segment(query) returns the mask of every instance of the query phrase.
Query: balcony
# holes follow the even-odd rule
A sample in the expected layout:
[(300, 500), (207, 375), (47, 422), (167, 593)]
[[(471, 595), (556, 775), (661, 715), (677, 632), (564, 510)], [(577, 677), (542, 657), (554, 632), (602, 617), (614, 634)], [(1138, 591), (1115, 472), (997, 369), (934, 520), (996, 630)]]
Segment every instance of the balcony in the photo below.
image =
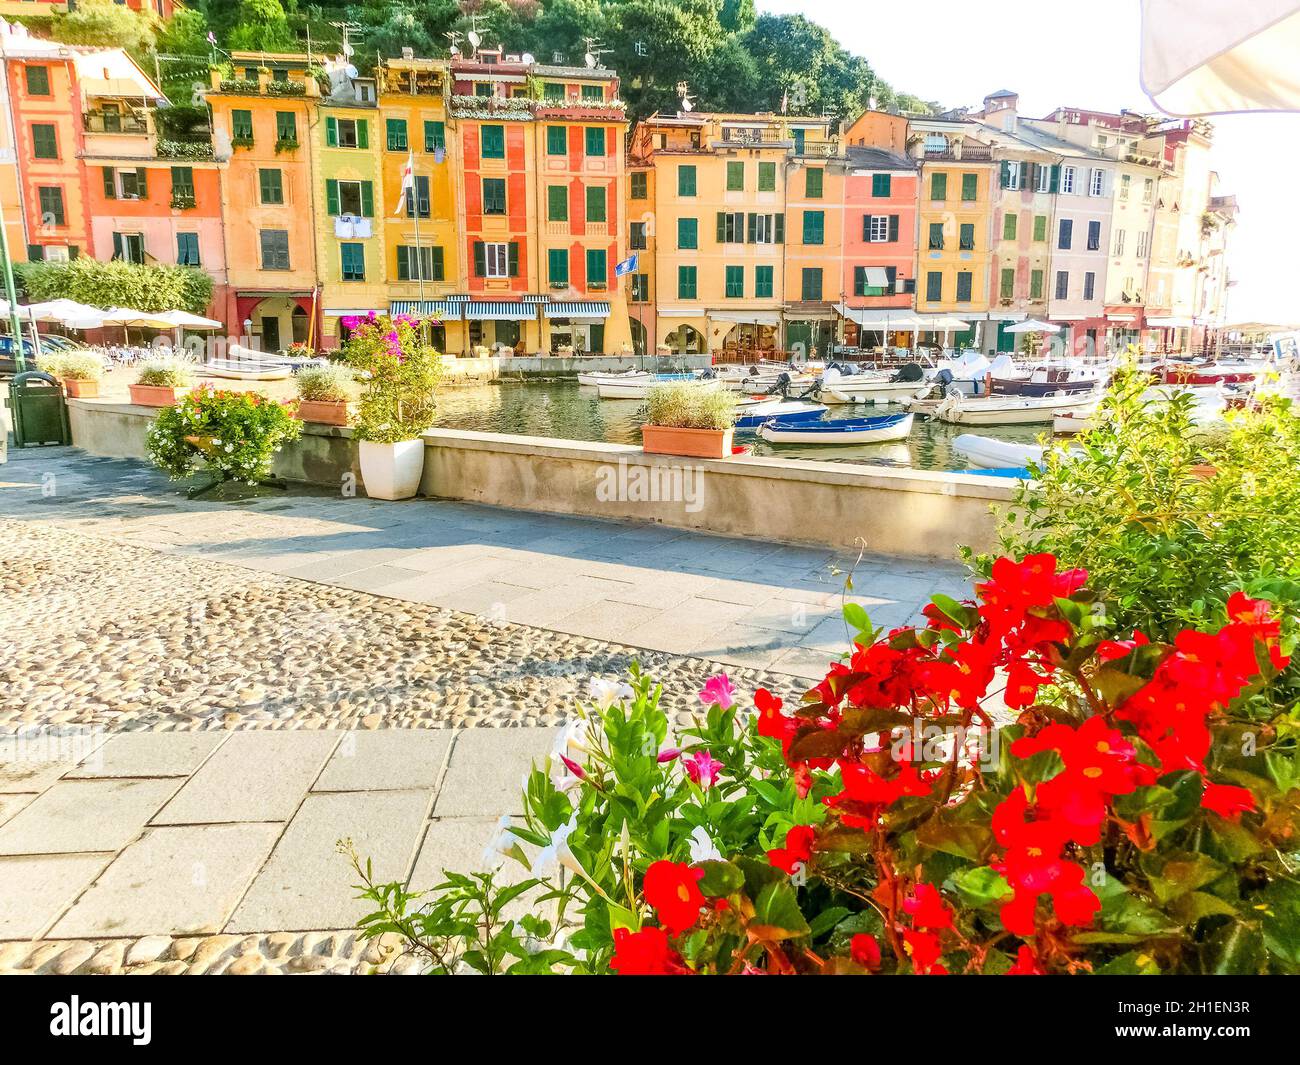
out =
[(385, 70), (382, 75), (381, 90), (384, 94), (391, 94), (426, 96), (442, 96), (444, 92), (443, 80), (440, 74), (430, 71), (396, 70)]
[(950, 145), (945, 148), (925, 148), (923, 158), (928, 161), (981, 162), (991, 162), (993, 158), (991, 146), (970, 142), (960, 142)]
[(93, 110), (82, 113), (84, 131), (90, 133), (139, 135), (149, 133), (149, 126), (147, 118), (143, 113), (137, 113), (106, 110)]
[(186, 160), (207, 160), (213, 158), (213, 149), (209, 142), (160, 140), (156, 143), (156, 153), (159, 159)]
[(306, 82), (288, 80), (271, 80), (266, 83), (266, 94), (274, 96), (306, 96)]
[(456, 95), (451, 97), (450, 106), (454, 117), (465, 118), (531, 120), (538, 106), (538, 101), (524, 97)]
[(186, 210), (196, 208), (196, 197), (193, 189), (173, 191), (170, 201), (170, 207), (174, 210)]

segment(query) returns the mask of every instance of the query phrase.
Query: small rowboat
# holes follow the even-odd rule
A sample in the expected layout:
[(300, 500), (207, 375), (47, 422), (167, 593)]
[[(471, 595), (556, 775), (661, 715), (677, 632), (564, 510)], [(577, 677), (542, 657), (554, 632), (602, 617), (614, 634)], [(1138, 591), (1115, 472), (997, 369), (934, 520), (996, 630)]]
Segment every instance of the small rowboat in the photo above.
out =
[(735, 428), (741, 431), (757, 429), (767, 422), (776, 419), (784, 423), (808, 423), (818, 421), (827, 410), (823, 405), (794, 401), (783, 401), (778, 398), (775, 406), (761, 405), (755, 407), (743, 408), (735, 423)]
[(977, 425), (1030, 424), (1051, 424), (1056, 415), (1067, 411), (1090, 412), (1095, 409), (1101, 398), (1101, 391), (1038, 398), (1022, 397), (968, 397), (950, 394), (933, 412), (934, 416), (945, 423)]
[(286, 362), (276, 361), (261, 361), (238, 359), (215, 359), (197, 368), (203, 373), (209, 376), (228, 379), (259, 381), (272, 381), (288, 379), (294, 368)]
[(614, 383), (653, 380), (661, 382), (680, 380), (690, 380), (698, 375), (689, 372), (653, 374), (644, 370), (614, 371), (595, 371), (579, 373), (576, 378), (579, 385), (596, 386), (602, 383)]
[(1030, 463), (1041, 465), (1045, 449), (1042, 445), (1017, 443), (973, 434), (963, 434), (954, 438), (951, 443), (952, 449), (969, 463), (972, 468), (991, 469), (1026, 468)]
[(1258, 375), (1258, 370), (1250, 369), (1238, 370), (1220, 369), (1211, 363), (1200, 366), (1170, 365), (1156, 368), (1164, 384), (1199, 386), (1221, 384), (1239, 384), (1253, 381)]
[(719, 387), (716, 381), (699, 380), (688, 375), (682, 377), (665, 380), (653, 375), (647, 375), (643, 377), (601, 381), (596, 384), (599, 399), (645, 399), (652, 388), (668, 383), (686, 383), (696, 387)]
[(907, 412), (870, 418), (830, 419), (812, 422), (786, 421), (776, 418), (767, 421), (758, 429), (758, 435), (767, 443), (785, 443), (843, 445), (860, 445), (905, 439), (911, 433), (913, 416)]

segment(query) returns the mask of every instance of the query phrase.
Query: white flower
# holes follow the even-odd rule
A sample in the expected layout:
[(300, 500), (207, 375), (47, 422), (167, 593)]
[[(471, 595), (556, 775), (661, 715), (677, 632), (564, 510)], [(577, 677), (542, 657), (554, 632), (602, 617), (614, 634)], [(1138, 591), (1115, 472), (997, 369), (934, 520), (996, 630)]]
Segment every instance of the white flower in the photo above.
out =
[(616, 701), (620, 701), (632, 698), (634, 693), (631, 687), (625, 683), (597, 677), (592, 677), (589, 682), (588, 689), (589, 698), (602, 710), (606, 710)]
[(581, 779), (564, 764), (564, 757), (574, 762), (581, 762), (589, 737), (590, 723), (584, 719), (577, 718), (567, 721), (557, 735), (549, 759), (549, 774), (556, 787), (563, 792), (579, 786)]
[(496, 831), (483, 851), (482, 860), (484, 865), (491, 869), (496, 869), (500, 867), (517, 842), (516, 838), (510, 830), (512, 818), (508, 815), (502, 815), (498, 821)]
[(532, 865), (532, 872), (535, 877), (542, 878), (548, 877), (562, 866), (579, 875), (585, 875), (569, 847), (567, 840), (577, 827), (577, 813), (575, 812), (567, 823), (558, 827), (551, 835), (548, 844), (539, 851)]
[(706, 831), (702, 826), (697, 826), (691, 834), (691, 842), (689, 850), (692, 864), (713, 860), (724, 860), (714, 841), (709, 837)]

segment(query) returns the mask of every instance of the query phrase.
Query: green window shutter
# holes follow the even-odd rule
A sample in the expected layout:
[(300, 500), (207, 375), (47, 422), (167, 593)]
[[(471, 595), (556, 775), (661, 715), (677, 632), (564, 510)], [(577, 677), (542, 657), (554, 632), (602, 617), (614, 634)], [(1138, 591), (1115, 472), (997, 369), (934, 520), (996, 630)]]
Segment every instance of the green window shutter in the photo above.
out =
[(1000, 164), (1000, 187), (1004, 189), (1010, 185), (1011, 165), (1009, 161), (1003, 160)]
[(773, 294), (773, 267), (764, 265), (755, 267), (755, 298), (771, 298)]
[(547, 154), (562, 156), (567, 154), (567, 140), (565, 126), (547, 126)]
[(338, 145), (338, 130), (336, 117), (332, 116), (326, 116), (326, 146), (335, 147)]
[(775, 191), (776, 185), (776, 164), (773, 162), (759, 162), (758, 167), (758, 191)]
[(964, 173), (962, 176), (962, 201), (975, 201), (978, 197), (978, 175), (974, 173)]
[(823, 192), (824, 171), (820, 168), (808, 168), (805, 173), (805, 190), (807, 198), (822, 198)]
[(725, 242), (726, 226), (726, 220), (727, 216), (725, 212), (719, 211), (716, 216), (716, 239), (719, 244)]
[(360, 182), (361, 194), (361, 210), (364, 217), (374, 217), (373, 184), (371, 180), (365, 180)]
[(929, 230), (928, 249), (933, 250), (941, 250), (944, 245), (944, 227), (943, 223), (929, 223)]
[(930, 198), (934, 201), (944, 201), (947, 197), (947, 174), (942, 172), (938, 172), (931, 175), (931, 189)]
[(1009, 211), (1004, 217), (1004, 223), (1003, 238), (1006, 240), (1016, 240), (1018, 219), (1016, 214)]
[(1000, 285), (1000, 295), (1002, 299), (1012, 299), (1014, 294), (1014, 287), (1015, 271), (1011, 268), (1005, 268), (1001, 270)]
[(505, 155), (505, 146), (504, 127), (500, 125), (483, 125), (481, 129), (481, 150), (483, 158), (503, 159)]
[(398, 281), (406, 281), (411, 280), (410, 261), (409, 254), (412, 249), (399, 245), (396, 249), (397, 277)]
[(683, 299), (696, 299), (696, 267), (678, 266), (678, 298)]
[(386, 140), (387, 150), (394, 151), (404, 151), (408, 149), (407, 126), (405, 119), (387, 118), (386, 123)]
[(1044, 271), (1040, 269), (1031, 270), (1030, 299), (1041, 299), (1043, 294)]
[(115, 231), (112, 235), (113, 243), (113, 259), (123, 259), (123, 247), (122, 234)]
[(785, 223), (785, 218), (784, 213), (778, 213), (773, 216), (774, 222), (774, 238), (776, 244), (784, 243)]
[(801, 296), (804, 301), (814, 302), (822, 300), (822, 279), (823, 271), (819, 268), (805, 268), (802, 272), (802, 287)]
[(483, 278), (486, 274), (486, 259), (485, 244), (481, 241), (473, 241), (474, 276)]
[(357, 147), (360, 149), (368, 149), (369, 144), (368, 135), (368, 120), (364, 119), (360, 119), (356, 121), (357, 135)]
[(1047, 240), (1047, 226), (1048, 220), (1047, 216), (1038, 215), (1034, 217), (1033, 234), (1033, 240), (1036, 242), (1043, 242)]
[(727, 266), (725, 272), (725, 297), (730, 298), (744, 298), (744, 266)]
[(517, 277), (519, 272), (519, 247), (518, 243), (513, 241), (508, 243), (508, 275), (511, 277)]
[(726, 186), (728, 191), (743, 191), (744, 185), (744, 161), (728, 161), (726, 165)]
[(747, 243), (755, 243), (757, 235), (757, 221), (758, 215), (753, 212), (749, 212), (746, 217), (746, 233), (745, 238)]
[(587, 284), (607, 284), (608, 280), (607, 255), (604, 249), (591, 249), (586, 252)]
[(855, 296), (860, 296), (865, 295), (866, 279), (866, 268), (861, 266), (855, 266), (854, 271), (853, 291)]
[(138, 195), (140, 199), (146, 199), (148, 195), (147, 182), (147, 177), (148, 171), (144, 168), (138, 168), (136, 172), (137, 176), (137, 181)]
[(678, 249), (693, 250), (698, 249), (698, 221), (694, 218), (678, 218)]
[(338, 215), (340, 212), (340, 206), (338, 186), (338, 181), (335, 179), (326, 179), (327, 214), (332, 215)]
[(586, 221), (591, 222), (602, 223), (607, 221), (607, 200), (605, 186), (588, 186), (586, 193)]
[(568, 220), (568, 201), (567, 188), (562, 185), (550, 185), (548, 189), (548, 221), (564, 222)]
[(874, 174), (872, 178), (872, 196), (878, 198), (886, 198), (891, 195), (892, 187), (892, 176), (889, 174)]
[(431, 153), (440, 148), (445, 148), (445, 124), (441, 121), (428, 121), (424, 121), (424, 131), (425, 151)]
[(899, 229), (900, 215), (894, 214), (889, 216), (888, 231), (888, 238), (889, 242), (897, 242), (899, 239)]
[(962, 223), (959, 228), (959, 250), (973, 250), (975, 245), (975, 228), (973, 224), (969, 223)]
[(432, 280), (437, 281), (443, 281), (445, 278), (445, 263), (444, 250), (442, 246), (436, 246), (432, 249)]
[(116, 191), (115, 172), (113, 167), (103, 167), (102, 170), (104, 194), (106, 198), (116, 198)]
[(1049, 193), (1058, 193), (1060, 186), (1061, 166), (1058, 164), (1053, 164), (1050, 169)]
[(585, 131), (585, 154), (589, 157), (603, 157), (606, 153), (605, 129), (601, 127), (587, 127)]
[(566, 249), (549, 249), (548, 254), (548, 283), (559, 285), (567, 285), (569, 280), (569, 257)]
[(692, 165), (678, 165), (678, 195), (684, 197), (692, 197), (696, 195), (697, 183), (696, 167)]
[(630, 179), (630, 199), (646, 199), (648, 195), (648, 185), (646, 172), (642, 171), (631, 172)]
[(803, 244), (808, 245), (820, 245), (824, 243), (824, 212), (817, 210), (805, 210), (803, 214)]

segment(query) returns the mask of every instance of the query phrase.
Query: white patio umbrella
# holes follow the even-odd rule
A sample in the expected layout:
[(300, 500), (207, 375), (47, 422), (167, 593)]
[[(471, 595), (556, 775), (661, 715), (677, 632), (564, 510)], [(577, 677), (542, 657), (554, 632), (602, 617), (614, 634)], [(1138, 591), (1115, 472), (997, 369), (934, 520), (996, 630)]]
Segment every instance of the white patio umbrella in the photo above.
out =
[(1005, 332), (1019, 334), (1036, 332), (1053, 333), (1060, 332), (1061, 326), (1039, 320), (1028, 319), (1007, 328)]
[(174, 310), (160, 313), (159, 319), (167, 319), (170, 324), (176, 327), (199, 330), (209, 330), (219, 328), (223, 325), (220, 321), (208, 318), (182, 310)]
[(164, 329), (174, 327), (175, 323), (165, 316), (170, 312), (147, 312), (121, 307), (113, 307), (101, 313), (101, 324), (106, 325), (116, 325), (127, 327)]
[(1300, 110), (1300, 67), (1295, 60), (1300, 51), (1300, 0), (1252, 0), (1248, 3), (1225, 3), (1221, 0), (1143, 0), (1141, 75), (1143, 88), (1159, 108), (1170, 114), (1187, 117), (1233, 112)]
[[(61, 298), (49, 301), (16, 307), (20, 316), (29, 321), (51, 321), (77, 328), (88, 328), (98, 324), (104, 312), (99, 309), (70, 299)], [(90, 325), (80, 324), (90, 321)]]

